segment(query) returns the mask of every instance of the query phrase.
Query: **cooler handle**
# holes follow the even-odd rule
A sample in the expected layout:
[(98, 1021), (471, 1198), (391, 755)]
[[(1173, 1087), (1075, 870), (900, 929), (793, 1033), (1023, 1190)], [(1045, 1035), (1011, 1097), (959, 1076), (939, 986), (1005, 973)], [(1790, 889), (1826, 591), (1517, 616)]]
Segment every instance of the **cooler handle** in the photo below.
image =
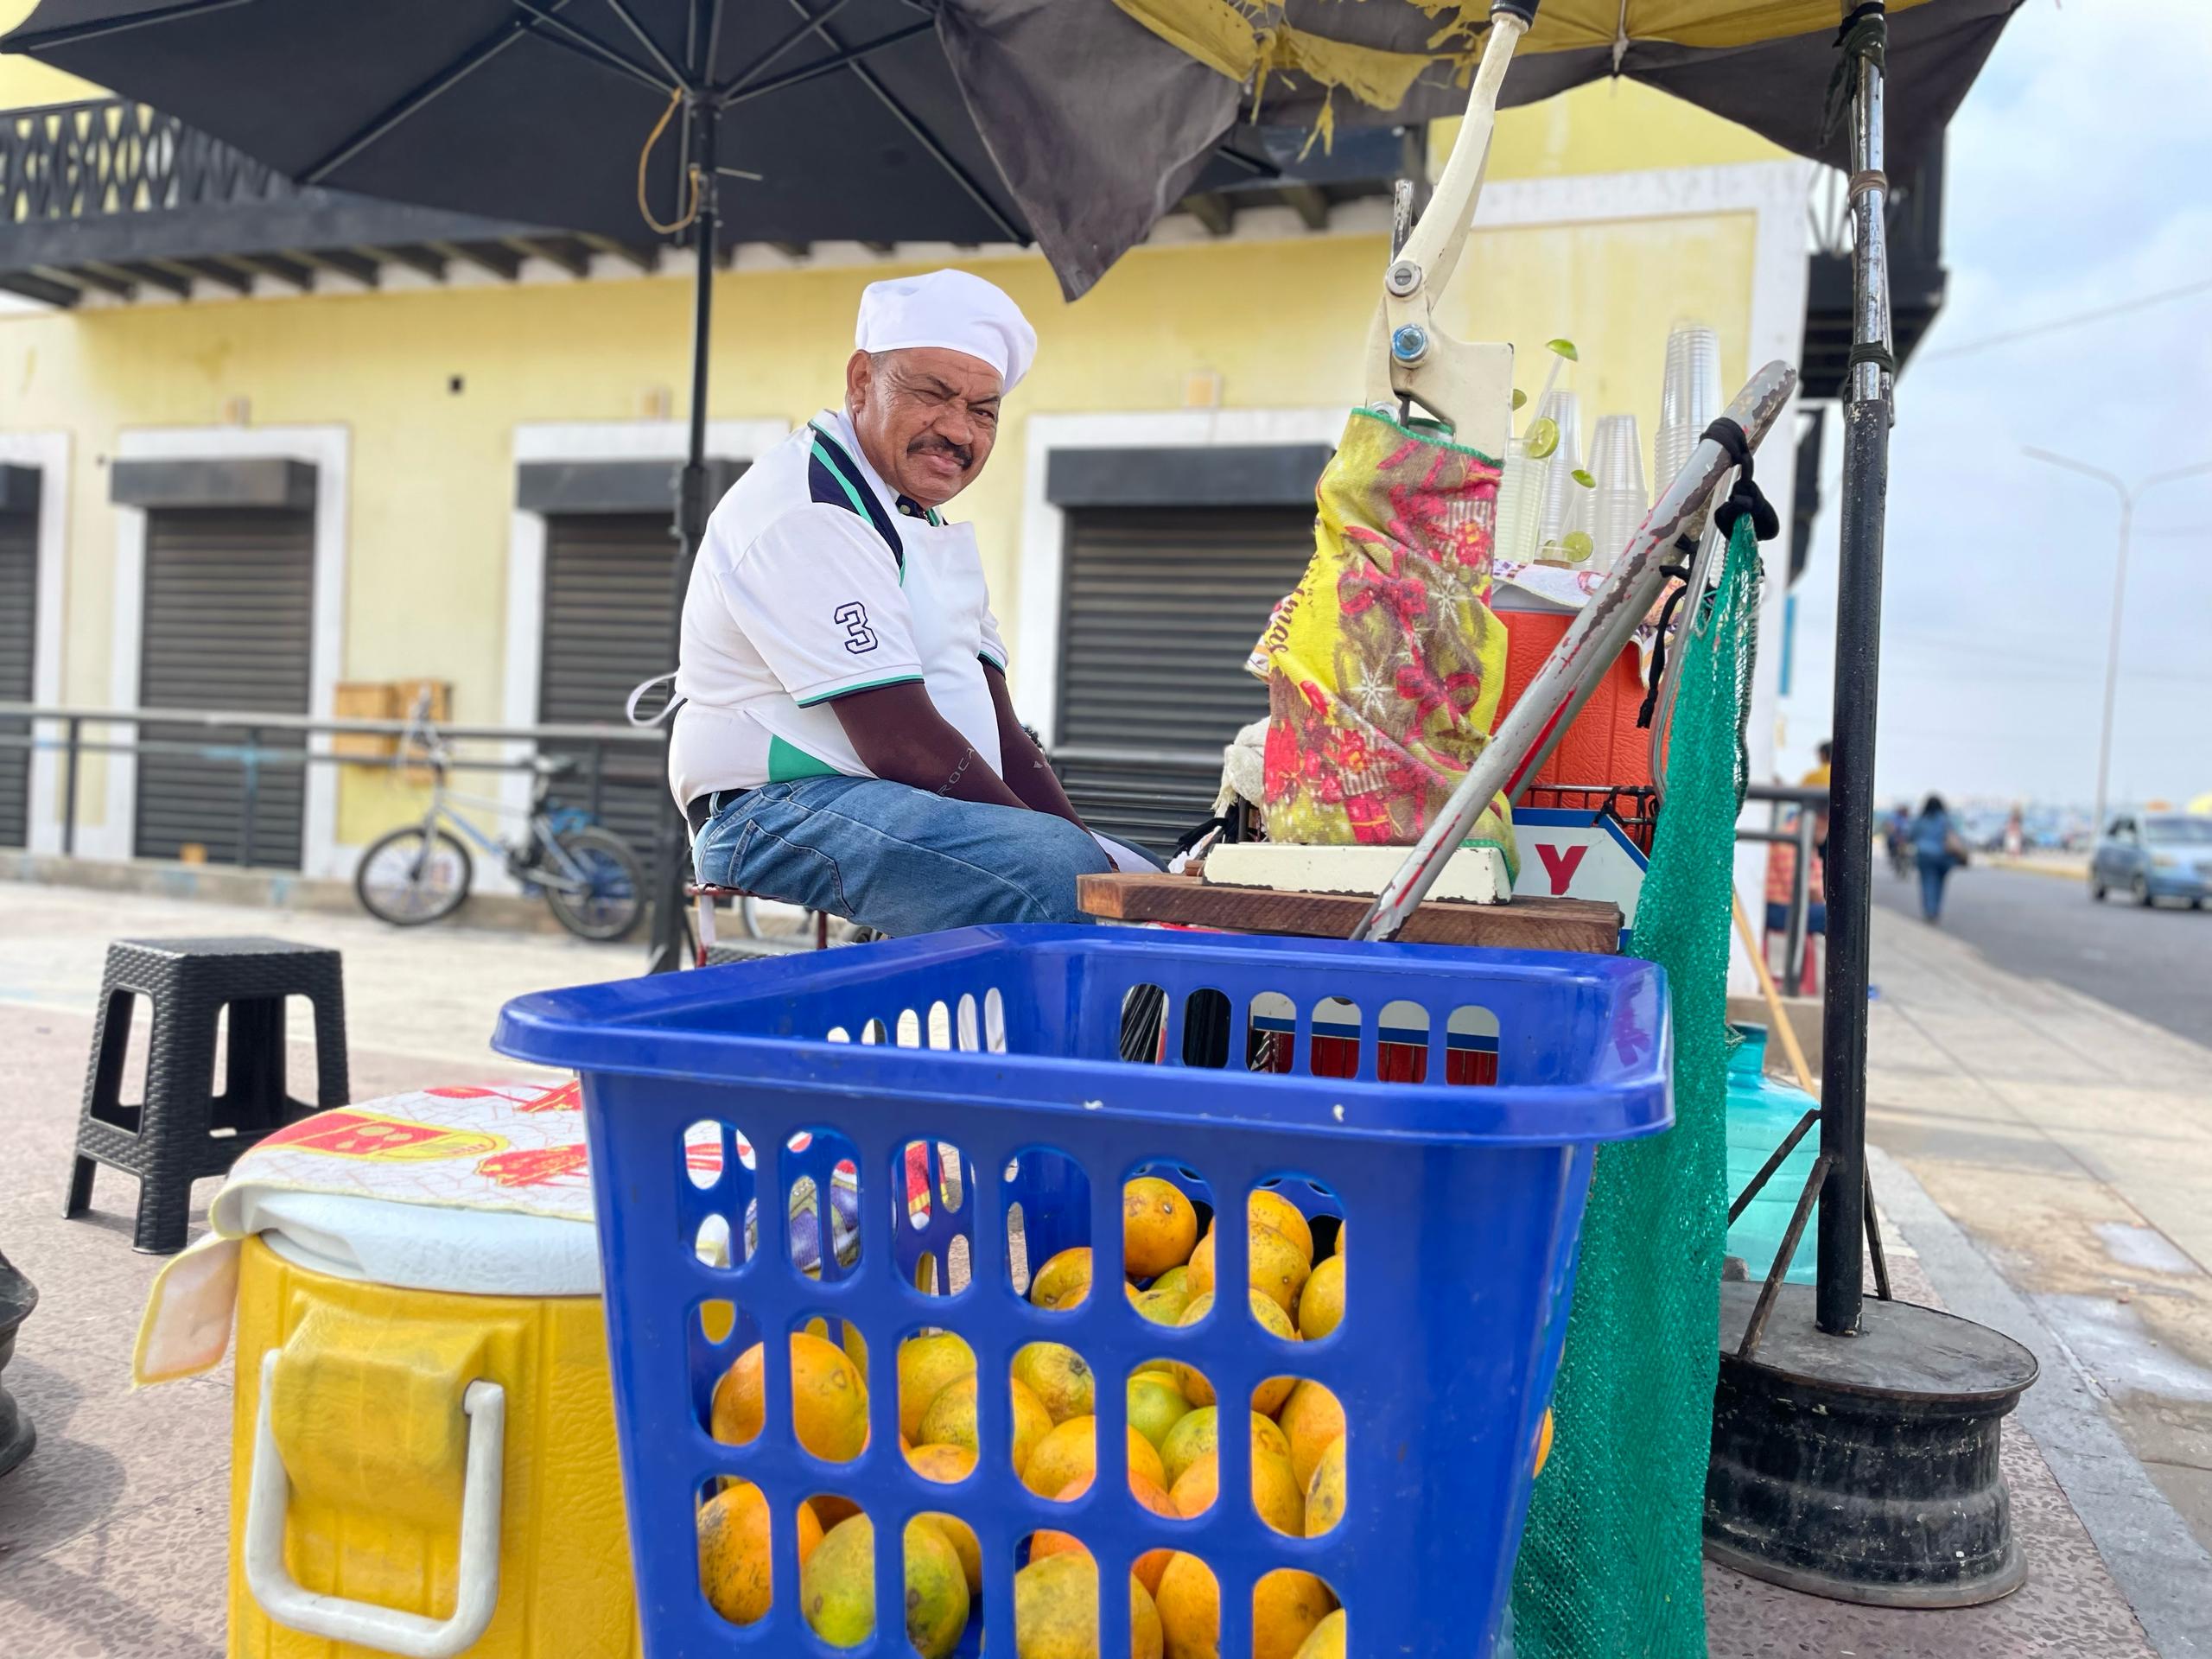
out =
[(372, 1648), (408, 1659), (454, 1659), (476, 1642), (489, 1624), (498, 1602), (505, 1395), (499, 1383), (473, 1381), (463, 1394), (462, 1408), (471, 1420), (465, 1466), (454, 1612), (442, 1622), (404, 1611), (305, 1590), (290, 1576), (283, 1560), (290, 1484), (271, 1427), (270, 1401), (278, 1351), (264, 1355), (245, 1529), (245, 1571), (249, 1590), (273, 1621), (303, 1634)]

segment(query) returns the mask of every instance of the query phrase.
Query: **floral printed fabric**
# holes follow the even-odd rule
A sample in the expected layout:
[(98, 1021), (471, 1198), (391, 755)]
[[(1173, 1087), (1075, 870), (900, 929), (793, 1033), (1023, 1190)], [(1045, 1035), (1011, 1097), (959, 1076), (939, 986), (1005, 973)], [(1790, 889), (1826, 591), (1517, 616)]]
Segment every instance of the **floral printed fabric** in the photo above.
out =
[[(1277, 607), (1247, 666), (1269, 684), (1270, 715), (1265, 753), (1265, 819), (1270, 840), (1305, 844), (1410, 844), (1419, 838), (1489, 740), (1502, 693), (1506, 652), (1505, 627), (1489, 608), (1498, 464), (1488, 457), (1357, 409), (1317, 488), (1316, 550), (1297, 588)], [(1499, 844), (1517, 874), (1509, 808), (1502, 797), (1485, 810), (1469, 838)]]

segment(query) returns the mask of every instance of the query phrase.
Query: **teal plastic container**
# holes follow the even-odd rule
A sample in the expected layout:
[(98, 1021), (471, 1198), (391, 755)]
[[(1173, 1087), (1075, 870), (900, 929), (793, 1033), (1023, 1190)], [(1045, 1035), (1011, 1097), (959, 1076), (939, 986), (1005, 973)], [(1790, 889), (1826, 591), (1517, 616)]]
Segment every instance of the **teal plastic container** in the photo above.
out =
[[(1768, 1076), (1764, 1070), (1767, 1033), (1764, 1026), (1739, 1022), (1732, 1027), (1741, 1040), (1730, 1054), (1726, 1112), (1727, 1192), (1731, 1203), (1815, 1102), (1798, 1087)], [(1771, 1266), (1818, 1152), (1818, 1127), (1810, 1130), (1727, 1232), (1726, 1251), (1745, 1260), (1751, 1280), (1762, 1281)], [(1788, 1269), (1789, 1282), (1812, 1285), (1815, 1278), (1817, 1203)]]

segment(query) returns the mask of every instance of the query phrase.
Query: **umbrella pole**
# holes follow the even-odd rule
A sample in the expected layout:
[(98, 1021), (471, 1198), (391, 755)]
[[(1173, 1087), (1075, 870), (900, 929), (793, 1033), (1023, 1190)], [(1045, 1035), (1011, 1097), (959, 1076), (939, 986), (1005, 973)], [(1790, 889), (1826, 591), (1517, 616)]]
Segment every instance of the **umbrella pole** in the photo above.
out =
[[(678, 478), (674, 529), (678, 546), (674, 558), (669, 660), (680, 661), (681, 623), (690, 576), (705, 532), (709, 505), (706, 499), (706, 438), (713, 285), (718, 238), (715, 161), (717, 108), (712, 97), (690, 99), (687, 109), (687, 145), (699, 193), (692, 227), (695, 254), (691, 372), (687, 456)], [(683, 966), (688, 954), (684, 919), (686, 873), (690, 859), (687, 825), (671, 795), (664, 789), (661, 794), (652, 872), (652, 940), (646, 972), (670, 972)], [(666, 727), (672, 741), (673, 720)]]
[(1833, 717), (1834, 776), (1830, 804), (1828, 984), (1824, 1012), (1821, 1152), (1829, 1158), (1817, 1232), (1817, 1325), (1829, 1335), (1851, 1335), (1859, 1328), (1863, 1287), (1866, 1103), (1874, 766), (1889, 432), (1892, 422), (1890, 297), (1886, 253), (1882, 24), (1876, 12), (1868, 41), (1854, 32), (1846, 45), (1846, 73), (1853, 77), (1849, 129), (1853, 242), (1853, 340), (1847, 377), (1836, 658)]
[(1787, 1260), (1778, 1260), (1766, 1283), (1720, 1286), (1720, 1363), (1704, 1496), (1707, 1558), (1768, 1582), (1860, 1605), (1906, 1608), (1971, 1607), (2011, 1593), (2026, 1579), (2024, 1552), (2012, 1528), (1999, 1454), (2002, 1421), (2038, 1375), (2036, 1356), (1998, 1331), (1894, 1299), (1864, 1303), (1862, 1262), (1866, 1244), (1866, 1084), (1876, 714), (1887, 466), (1894, 378), (1885, 242), (1883, 10), (1868, 0), (1845, 18), (1843, 84), (1851, 91), (1849, 158), (1853, 223), (1853, 331), (1845, 389), (1845, 448), (1828, 853), (1830, 930), (1821, 1112), (1817, 1283), (1808, 1289), (1780, 1282)]

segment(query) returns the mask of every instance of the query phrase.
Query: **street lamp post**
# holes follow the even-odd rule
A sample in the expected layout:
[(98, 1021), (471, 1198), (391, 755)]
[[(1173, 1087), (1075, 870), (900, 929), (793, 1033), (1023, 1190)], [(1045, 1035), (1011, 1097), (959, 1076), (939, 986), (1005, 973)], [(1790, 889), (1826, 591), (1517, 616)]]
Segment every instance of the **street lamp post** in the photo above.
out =
[(2133, 516), (2137, 503), (2146, 492), (2161, 484), (2212, 471), (2212, 460), (2150, 474), (2131, 487), (2120, 476), (2068, 456), (2029, 445), (2024, 451), (2031, 458), (2096, 480), (2110, 486), (2120, 499), (2120, 512), (2116, 564), (2104, 686), (2092, 835), (2102, 835), (2106, 828), (2109, 774), (2125, 592)]

